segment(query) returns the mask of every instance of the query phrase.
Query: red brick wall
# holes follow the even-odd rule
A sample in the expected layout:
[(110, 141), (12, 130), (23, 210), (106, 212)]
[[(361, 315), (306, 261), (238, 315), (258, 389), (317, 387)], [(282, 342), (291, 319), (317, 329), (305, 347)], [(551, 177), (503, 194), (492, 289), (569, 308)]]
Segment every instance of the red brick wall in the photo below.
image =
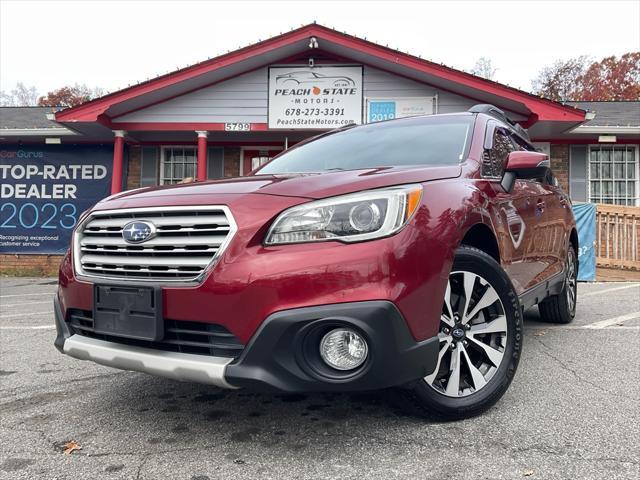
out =
[(33, 276), (37, 277), (44, 276), (57, 276), (59, 266), (63, 258), (61, 255), (30, 255), (8, 254), (0, 255), (0, 274), (12, 276)]
[(128, 190), (140, 187), (141, 179), (141, 166), (142, 148), (138, 146), (130, 146), (129, 149), (128, 164), (126, 188)]
[(236, 177), (240, 175), (240, 154), (241, 152), (239, 147), (224, 147), (224, 177)]
[(550, 147), (550, 160), (552, 171), (557, 178), (564, 191), (568, 193), (569, 191), (569, 144), (552, 144)]

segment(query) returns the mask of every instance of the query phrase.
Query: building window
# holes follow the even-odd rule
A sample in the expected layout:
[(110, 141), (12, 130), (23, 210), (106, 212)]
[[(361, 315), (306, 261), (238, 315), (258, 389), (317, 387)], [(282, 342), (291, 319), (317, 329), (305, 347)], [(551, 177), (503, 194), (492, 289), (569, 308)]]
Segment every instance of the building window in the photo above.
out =
[(266, 156), (258, 156), (260, 157), (255, 157), (251, 158), (251, 169), (254, 170), (265, 164), (270, 161), (272, 157)]
[(195, 147), (163, 147), (162, 151), (160, 171), (160, 184), (164, 185), (177, 183), (187, 178), (191, 178), (195, 179), (196, 174), (197, 152)]
[(634, 146), (618, 145), (595, 145), (589, 147), (589, 185), (590, 201), (596, 203), (623, 205), (640, 205), (639, 196), (638, 148)]

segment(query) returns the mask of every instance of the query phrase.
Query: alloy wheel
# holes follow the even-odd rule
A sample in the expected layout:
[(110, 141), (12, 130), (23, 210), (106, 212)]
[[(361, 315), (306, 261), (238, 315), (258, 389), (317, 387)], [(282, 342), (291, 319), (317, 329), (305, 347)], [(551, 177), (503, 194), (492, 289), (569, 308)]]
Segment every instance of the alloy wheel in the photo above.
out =
[(455, 271), (450, 274), (446, 290), (440, 322), (441, 330), (439, 334), (440, 346), (437, 365), (433, 373), (424, 378), (425, 382), (438, 392), (446, 396), (458, 398), (470, 395), (485, 387), (495, 374), (503, 360), (507, 338), (507, 320), (504, 307), (494, 287), (480, 275), (467, 271)]

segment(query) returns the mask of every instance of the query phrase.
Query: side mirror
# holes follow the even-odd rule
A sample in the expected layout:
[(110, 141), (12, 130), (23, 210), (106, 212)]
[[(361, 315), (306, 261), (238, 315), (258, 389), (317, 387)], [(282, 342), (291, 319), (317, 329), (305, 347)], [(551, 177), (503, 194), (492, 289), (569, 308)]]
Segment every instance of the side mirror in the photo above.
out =
[(550, 163), (547, 155), (542, 153), (530, 151), (514, 151), (509, 154), (503, 178), (501, 183), (505, 191), (510, 192), (513, 188), (516, 179), (527, 179), (544, 178), (550, 168)]

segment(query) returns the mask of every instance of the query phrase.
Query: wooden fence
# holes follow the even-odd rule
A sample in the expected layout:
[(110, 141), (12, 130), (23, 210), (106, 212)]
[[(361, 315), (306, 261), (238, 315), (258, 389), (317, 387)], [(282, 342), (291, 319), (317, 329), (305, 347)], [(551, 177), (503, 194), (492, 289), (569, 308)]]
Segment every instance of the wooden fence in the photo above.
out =
[(640, 207), (620, 206), (614, 205), (598, 204), (596, 218), (596, 237), (597, 243), (596, 258), (597, 266), (621, 269), (627, 269), (640, 271)]

